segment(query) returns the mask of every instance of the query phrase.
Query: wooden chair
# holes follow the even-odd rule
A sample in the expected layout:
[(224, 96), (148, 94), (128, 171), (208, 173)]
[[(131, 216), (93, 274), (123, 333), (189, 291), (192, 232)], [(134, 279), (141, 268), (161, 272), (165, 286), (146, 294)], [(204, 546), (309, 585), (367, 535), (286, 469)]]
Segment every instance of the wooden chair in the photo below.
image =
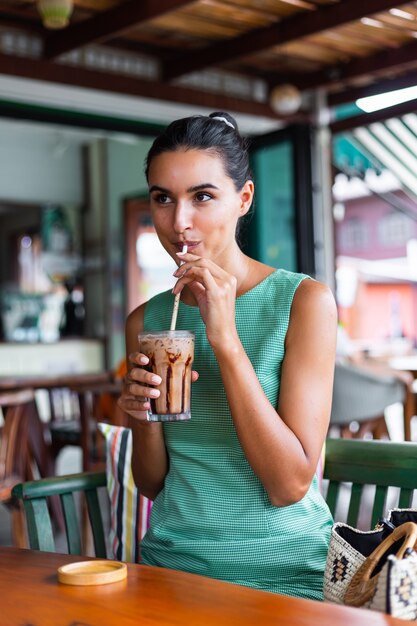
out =
[[(57, 457), (60, 451), (66, 446), (80, 446), (82, 451), (82, 471), (100, 470), (105, 467), (104, 441), (97, 429), (97, 423), (101, 421), (110, 421), (114, 424), (121, 419), (119, 414), (115, 409), (114, 416), (105, 415), (102, 409), (102, 396), (117, 398), (121, 391), (121, 383), (110, 381), (93, 384), (84, 384), (80, 383), (66, 387), (48, 389), (51, 419), (49, 424), (52, 448), (54, 456)], [(115, 401), (113, 406), (117, 406)]]
[[(20, 482), (30, 480), (37, 476), (45, 477), (54, 475), (55, 471), (54, 460), (47, 439), (47, 433), (44, 425), (40, 419), (37, 408), (34, 391), (30, 389), (0, 393), (0, 406), (2, 410), (4, 421), (0, 442), (0, 501), (8, 506), (11, 510), (13, 543), (19, 547), (27, 547), (25, 524), (21, 507), (12, 495), (12, 487)], [(62, 517), (52, 501), (52, 512), (54, 520), (58, 527), (62, 527)]]
[[(397, 487), (399, 492), (396, 502), (391, 502), (389, 508), (396, 506), (406, 508), (411, 507), (415, 488), (417, 490), (417, 444), (406, 442), (397, 443), (391, 441), (338, 439), (328, 438), (326, 442), (325, 461), (323, 479), (328, 481), (326, 500), (333, 516), (335, 516), (339, 499), (344, 498), (347, 502), (347, 519), (338, 518), (337, 521), (345, 521), (352, 526), (359, 526), (359, 516), (364, 497), (365, 487), (369, 485), (375, 486), (375, 491), (373, 497), (369, 499), (368, 489), (368, 505), (371, 509), (371, 528), (377, 523), (378, 519), (387, 513), (387, 497), (389, 487)], [(346, 482), (351, 484), (350, 494), (345, 492)]]
[[(95, 556), (103, 558), (107, 556), (103, 518), (99, 500), (99, 489), (106, 486), (106, 472), (88, 472), (31, 481), (15, 485), (12, 491), (13, 497), (17, 500), (22, 502), (26, 515), (29, 544), (30, 548), (36, 550), (56, 552), (56, 537), (50, 515), (49, 502), (51, 497), (59, 497), (61, 503), (65, 526), (65, 533), (68, 553), (77, 555), (86, 554), (87, 547), (84, 543), (85, 537), (84, 518), (82, 511), (84, 502), (88, 511), (91, 534), (93, 540)], [(81, 495), (82, 503), (77, 500), (77, 495)]]

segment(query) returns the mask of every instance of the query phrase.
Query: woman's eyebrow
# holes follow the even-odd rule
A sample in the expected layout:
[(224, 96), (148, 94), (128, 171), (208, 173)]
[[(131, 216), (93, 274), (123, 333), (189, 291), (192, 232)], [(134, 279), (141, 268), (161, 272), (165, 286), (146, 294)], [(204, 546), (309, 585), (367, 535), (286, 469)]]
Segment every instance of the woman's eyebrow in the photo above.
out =
[(214, 189), (218, 190), (218, 187), (213, 184), (209, 183), (204, 183), (189, 188), (187, 189), (187, 193), (190, 193), (203, 190), (204, 189)]
[(169, 190), (159, 186), (155, 185), (154, 185), (149, 188), (149, 193), (154, 192), (152, 191), (157, 191), (168, 194), (169, 192), (170, 194)]
[[(205, 189), (214, 189), (218, 190), (219, 188), (213, 184), (209, 183), (204, 183), (194, 186), (193, 186), (187, 189), (187, 193), (191, 193)], [(164, 188), (157, 185), (152, 185), (149, 189), (149, 193), (151, 193), (155, 191), (161, 192), (167, 194), (167, 195), (171, 193), (169, 189)]]

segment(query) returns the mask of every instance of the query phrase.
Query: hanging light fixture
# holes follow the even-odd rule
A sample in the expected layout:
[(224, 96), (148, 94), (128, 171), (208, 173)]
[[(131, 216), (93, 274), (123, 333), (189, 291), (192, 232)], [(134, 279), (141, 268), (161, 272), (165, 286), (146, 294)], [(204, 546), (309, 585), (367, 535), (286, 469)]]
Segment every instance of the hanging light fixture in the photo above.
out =
[(269, 101), (272, 109), (277, 113), (283, 115), (290, 115), (295, 113), (299, 110), (302, 101), (301, 94), (298, 88), (291, 84), (283, 84), (274, 87), (270, 93)]
[(73, 8), (73, 0), (37, 0), (37, 7), (42, 19), (43, 25), (49, 29), (58, 29), (65, 28), (68, 24)]

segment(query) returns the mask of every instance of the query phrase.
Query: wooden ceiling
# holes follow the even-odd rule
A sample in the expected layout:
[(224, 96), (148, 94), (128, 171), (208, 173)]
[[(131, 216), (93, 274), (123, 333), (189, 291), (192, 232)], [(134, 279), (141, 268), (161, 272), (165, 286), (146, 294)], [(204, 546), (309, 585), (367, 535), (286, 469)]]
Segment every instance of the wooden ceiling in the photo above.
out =
[[(289, 83), (308, 93), (320, 88), (327, 91), (330, 103), (348, 102), (358, 97), (396, 88), (417, 84), (417, 2), (395, 2), (383, 0), (75, 0), (69, 27), (58, 31), (44, 29), (34, 0), (0, 0), (0, 74), (33, 78), (208, 107), (276, 117), (268, 102), (268, 93), (274, 86)], [(143, 76), (109, 68), (87, 67), (84, 52), (93, 46), (124, 53), (149, 61), (152, 72)], [(40, 46), (20, 53), (7, 46), (9, 34), (31, 36)], [(230, 87), (230, 76), (246, 79), (250, 85), (263, 84), (263, 93), (235, 94)], [(227, 91), (221, 87), (207, 88), (207, 69), (229, 76)], [(196, 72), (205, 76), (203, 89), (196, 79), (192, 84), (181, 82), (181, 78)], [(81, 55), (74, 61), (76, 50)]]

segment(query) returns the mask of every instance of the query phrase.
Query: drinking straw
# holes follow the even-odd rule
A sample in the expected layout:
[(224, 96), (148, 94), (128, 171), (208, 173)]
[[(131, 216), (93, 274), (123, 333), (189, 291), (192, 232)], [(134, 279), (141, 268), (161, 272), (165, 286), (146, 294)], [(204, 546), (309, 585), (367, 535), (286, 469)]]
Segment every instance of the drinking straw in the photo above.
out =
[[(179, 293), (175, 295), (174, 304), (171, 321), (170, 329), (171, 331), (175, 330), (177, 317), (178, 313), (179, 303), (180, 297), (180, 293)], [(182, 253), (185, 254), (186, 253), (188, 249), (187, 245), (183, 245), (182, 249)], [(182, 265), (184, 261), (182, 261), (181, 263), (180, 261), (180, 266)]]

